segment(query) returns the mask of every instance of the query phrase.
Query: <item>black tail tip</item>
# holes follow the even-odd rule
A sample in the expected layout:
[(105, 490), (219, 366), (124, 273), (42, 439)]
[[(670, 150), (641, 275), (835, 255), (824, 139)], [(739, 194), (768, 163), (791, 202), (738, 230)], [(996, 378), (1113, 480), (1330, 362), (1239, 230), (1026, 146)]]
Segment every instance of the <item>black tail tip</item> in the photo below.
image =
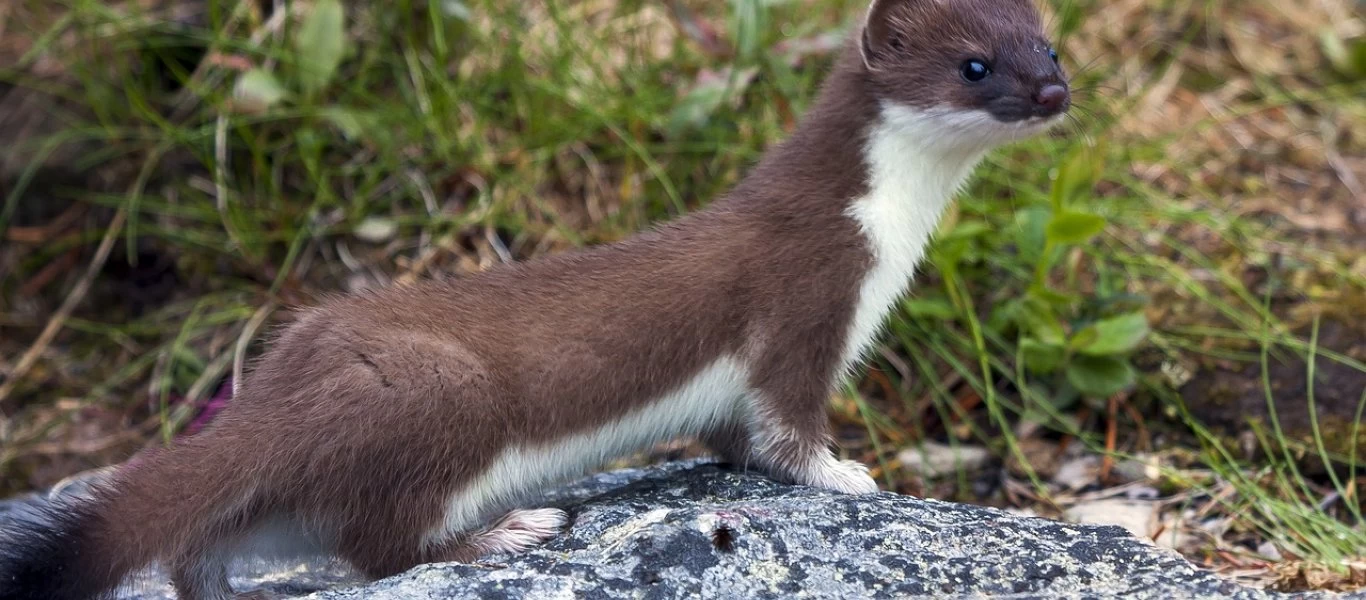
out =
[(0, 600), (94, 600), (107, 598), (111, 587), (99, 573), (93, 556), (92, 525), (96, 518), (93, 503), (68, 500), (51, 503), (41, 501), (25, 502), (14, 510), (0, 514)]

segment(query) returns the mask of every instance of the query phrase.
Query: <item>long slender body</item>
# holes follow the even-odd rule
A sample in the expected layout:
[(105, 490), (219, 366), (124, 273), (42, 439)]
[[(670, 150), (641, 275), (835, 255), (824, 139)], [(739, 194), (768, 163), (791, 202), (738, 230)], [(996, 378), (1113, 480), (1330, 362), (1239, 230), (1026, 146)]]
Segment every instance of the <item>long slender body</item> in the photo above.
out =
[(232, 597), (224, 569), (233, 557), (307, 553), (337, 555), (371, 577), (394, 574), (424, 562), (473, 559), (490, 550), (520, 550), (553, 535), (567, 518), (561, 511), (526, 505), (543, 486), (590, 471), (611, 459), (672, 438), (697, 435), (730, 460), (787, 481), (854, 494), (877, 491), (862, 464), (838, 460), (828, 447), (825, 403), (834, 385), (861, 361), (894, 303), (905, 292), (945, 207), (987, 150), (1048, 128), (1066, 109), (1066, 87), (1027, 0), (879, 0), (825, 82), (820, 97), (791, 138), (773, 148), (735, 189), (703, 210), (618, 243), (502, 267), (475, 276), (337, 298), (303, 311), (260, 358), (229, 407), (206, 431), (123, 467), (92, 499), (38, 519), (0, 551), (0, 599), (99, 597), (152, 560), (166, 561), (183, 599), (216, 600)]

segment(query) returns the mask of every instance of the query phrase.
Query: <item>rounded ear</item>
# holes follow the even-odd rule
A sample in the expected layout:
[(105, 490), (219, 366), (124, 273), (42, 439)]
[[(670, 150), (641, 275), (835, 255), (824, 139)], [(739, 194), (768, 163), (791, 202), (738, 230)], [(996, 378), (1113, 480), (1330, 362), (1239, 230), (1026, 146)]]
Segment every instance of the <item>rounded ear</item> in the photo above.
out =
[(867, 11), (861, 35), (860, 46), (863, 60), (867, 68), (872, 69), (874, 59), (881, 53), (886, 51), (892, 34), (891, 13), (897, 3), (906, 0), (872, 0)]

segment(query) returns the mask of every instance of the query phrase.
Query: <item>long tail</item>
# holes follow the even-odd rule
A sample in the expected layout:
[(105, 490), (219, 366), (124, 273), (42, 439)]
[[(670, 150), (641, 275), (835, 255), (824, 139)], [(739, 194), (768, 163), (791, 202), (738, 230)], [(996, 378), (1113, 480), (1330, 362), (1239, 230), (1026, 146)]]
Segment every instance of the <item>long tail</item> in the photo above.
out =
[(109, 481), (94, 484), (88, 496), (29, 508), (14, 524), (0, 528), (0, 600), (96, 600), (110, 597), (130, 574), (205, 539), (209, 533), (220, 533), (223, 524), (241, 520), (242, 515), (226, 515), (223, 510), (241, 497), (234, 484), (240, 476), (207, 459), (213, 456), (193, 437), (170, 449), (151, 452), (121, 467)]

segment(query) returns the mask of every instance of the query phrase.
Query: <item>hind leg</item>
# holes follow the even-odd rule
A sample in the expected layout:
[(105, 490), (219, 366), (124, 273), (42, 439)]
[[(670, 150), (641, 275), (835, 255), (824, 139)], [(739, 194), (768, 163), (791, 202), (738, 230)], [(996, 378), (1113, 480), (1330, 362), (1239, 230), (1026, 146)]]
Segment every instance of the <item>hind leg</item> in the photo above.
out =
[(400, 574), (423, 563), (423, 555), (416, 536), (407, 536), (395, 534), (387, 535), (383, 531), (375, 530), (365, 535), (346, 536), (338, 543), (337, 552), (344, 560), (371, 580), (377, 580)]
[(234, 600), (234, 595), (229, 584), (225, 565), (215, 551), (211, 551), (188, 556), (174, 561), (170, 566), (172, 584), (179, 600)]
[(180, 600), (275, 600), (275, 596), (264, 590), (254, 590), (234, 594), (228, 581), (225, 565), (219, 557), (208, 554), (181, 560), (172, 564), (172, 584)]
[(569, 520), (564, 510), (549, 508), (537, 509), (519, 509), (511, 511), (490, 525), (473, 533), (457, 543), (434, 551), (429, 562), (469, 562), (491, 553), (518, 553), (529, 549), (558, 535)]

